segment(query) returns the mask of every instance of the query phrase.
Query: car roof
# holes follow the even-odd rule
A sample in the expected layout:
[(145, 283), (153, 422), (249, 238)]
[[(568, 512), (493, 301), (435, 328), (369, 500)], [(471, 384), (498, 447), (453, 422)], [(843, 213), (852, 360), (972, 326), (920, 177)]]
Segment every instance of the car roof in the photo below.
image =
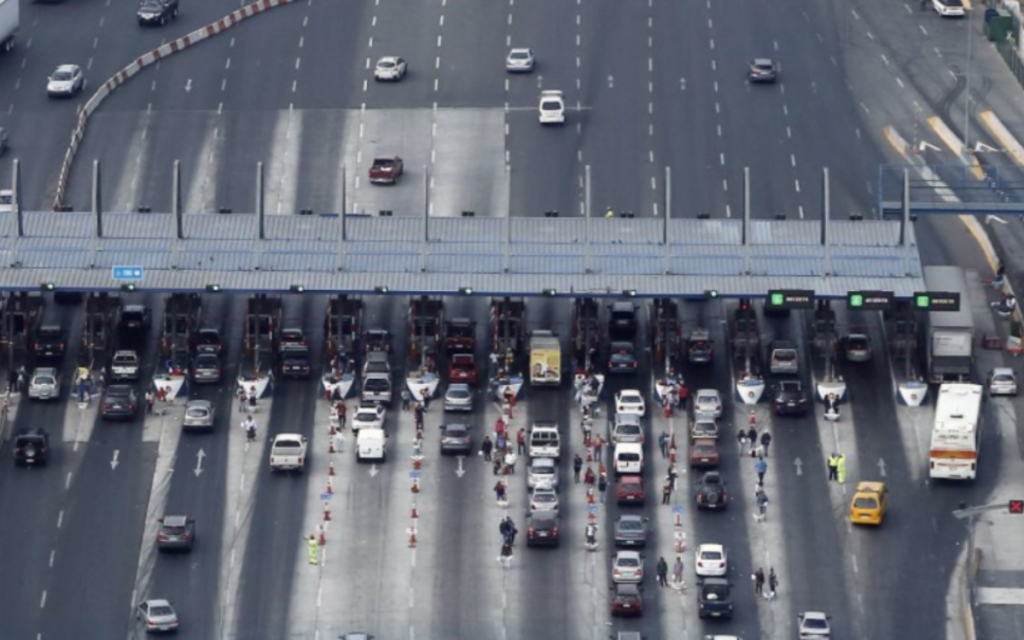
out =
[(618, 392), (618, 396), (631, 395), (637, 395), (643, 397), (639, 390), (635, 389), (623, 389)]
[(50, 376), (56, 376), (56, 369), (52, 367), (39, 367), (35, 369), (33, 376)]
[(378, 64), (384, 62), (390, 62), (394, 63), (401, 59), (397, 56), (383, 56), (378, 60)]
[(524, 47), (515, 47), (510, 50), (510, 53), (524, 52), (528, 53), (532, 53), (532, 49)]
[(699, 544), (698, 551), (702, 553), (705, 552), (718, 552), (724, 554), (725, 550), (723, 545), (714, 543)]
[(697, 396), (708, 395), (720, 396), (718, 389), (705, 388), (697, 390)]
[(629, 559), (636, 559), (638, 560), (642, 558), (642, 556), (640, 552), (633, 550), (620, 550), (616, 552), (616, 558)]
[(858, 483), (856, 489), (857, 493), (882, 493), (885, 489), (885, 483), (876, 481), (863, 481)]
[(164, 516), (162, 520), (163, 525), (172, 527), (176, 527), (185, 526), (188, 522), (188, 517), (183, 515), (174, 515), (170, 516)]
[(78, 65), (72, 64), (62, 64), (57, 67), (55, 71), (60, 71), (73, 72), (79, 69)]
[(123, 312), (144, 312), (146, 309), (145, 305), (137, 304), (128, 304), (123, 307)]
[(448, 386), (448, 391), (464, 391), (469, 392), (469, 385), (464, 383), (453, 383)]
[(143, 602), (151, 608), (156, 607), (171, 607), (171, 603), (165, 599), (150, 599)]
[(619, 476), (619, 483), (624, 483), (628, 482), (637, 483), (642, 483), (642, 477), (637, 474), (624, 474)]
[(1013, 369), (1008, 367), (996, 367), (992, 369), (992, 375), (1010, 375), (1015, 377), (1015, 373)]
[(558, 98), (562, 98), (563, 92), (559, 90), (545, 90), (541, 92), (541, 97)]
[(638, 585), (633, 584), (629, 583), (621, 583), (615, 585), (616, 589), (616, 593), (620, 595), (639, 595), (640, 591)]
[(718, 471), (708, 471), (703, 474), (701, 480), (702, 482), (713, 481), (721, 482), (721, 473)]
[(615, 445), (616, 451), (642, 451), (643, 445), (639, 443), (622, 442), (624, 443), (618, 443)]
[(114, 353), (114, 358), (130, 356), (133, 357), (138, 357), (137, 351), (129, 350), (119, 350)]
[(303, 438), (302, 434), (296, 433), (280, 433), (275, 436), (275, 440), (302, 440)]
[(643, 522), (643, 516), (635, 514), (622, 514), (618, 516), (617, 521), (622, 522), (627, 522), (631, 521), (636, 522)]
[(211, 401), (204, 399), (193, 399), (188, 401), (186, 405), (186, 409), (193, 408), (200, 408), (211, 409), (212, 405)]
[(755, 58), (752, 63), (759, 66), (772, 66), (774, 63), (772, 59), (766, 58)]
[(615, 422), (616, 426), (624, 424), (629, 425), (640, 425), (642, 421), (641, 415), (630, 412), (624, 413), (617, 413), (615, 417)]
[(114, 385), (110, 385), (106, 387), (106, 393), (111, 394), (124, 394), (126, 395), (134, 391), (131, 385), (121, 384), (116, 384)]

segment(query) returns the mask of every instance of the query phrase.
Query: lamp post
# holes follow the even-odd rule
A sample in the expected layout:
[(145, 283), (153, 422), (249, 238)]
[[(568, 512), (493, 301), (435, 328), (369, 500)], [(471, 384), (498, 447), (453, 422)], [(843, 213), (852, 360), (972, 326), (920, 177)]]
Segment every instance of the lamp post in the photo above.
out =
[(967, 29), (968, 33), (967, 40), (967, 64), (965, 94), (965, 107), (963, 137), (964, 150), (965, 154), (970, 148), (968, 139), (969, 137), (971, 101), (971, 81), (973, 54), (973, 10), (968, 12), (967, 17)]

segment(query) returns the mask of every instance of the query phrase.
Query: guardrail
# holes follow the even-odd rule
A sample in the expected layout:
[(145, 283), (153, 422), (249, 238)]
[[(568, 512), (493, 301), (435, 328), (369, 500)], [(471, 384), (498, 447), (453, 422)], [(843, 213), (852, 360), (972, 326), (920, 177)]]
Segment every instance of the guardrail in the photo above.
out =
[(143, 69), (165, 58), (175, 54), (208, 38), (224, 32), (242, 21), (260, 14), (267, 10), (296, 2), (298, 0), (258, 0), (225, 16), (219, 20), (148, 52), (137, 58), (130, 64), (106, 81), (90, 98), (82, 108), (65, 154), (58, 179), (53, 208), (56, 212), (62, 207), (68, 180), (78, 148), (85, 135), (87, 123), (90, 115), (99, 107), (103, 100), (120, 86)]

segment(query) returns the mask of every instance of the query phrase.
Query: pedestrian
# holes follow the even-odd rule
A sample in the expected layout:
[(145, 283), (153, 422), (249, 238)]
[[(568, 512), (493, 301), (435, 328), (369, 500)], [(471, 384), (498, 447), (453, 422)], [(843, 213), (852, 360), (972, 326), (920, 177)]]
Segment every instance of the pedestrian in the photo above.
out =
[(506, 502), (506, 489), (505, 484), (503, 480), (499, 479), (493, 489), (496, 495), (496, 502), (501, 503)]
[(484, 458), (485, 462), (491, 462), (491, 455), (493, 444), (489, 436), (485, 436), (483, 441), (481, 445), (481, 451), (480, 451)]
[(586, 545), (592, 548), (596, 548), (597, 542), (597, 529), (596, 525), (589, 521), (585, 529), (585, 533)]
[(506, 517), (508, 524), (508, 542), (510, 546), (514, 546), (515, 540), (518, 534), (518, 530), (510, 517)]
[(747, 432), (742, 427), (738, 430), (737, 437), (737, 441), (742, 451), (745, 447), (747, 442)]
[(497, 352), (493, 352), (489, 355), (490, 375), (492, 378), (497, 377), (497, 373), (499, 368), (499, 359), (500, 357)]
[(411, 394), (407, 388), (403, 388), (400, 395), (401, 397), (401, 405), (402, 411), (409, 411), (411, 402)]
[(755, 499), (758, 509), (758, 516), (755, 517), (759, 521), (764, 521), (766, 517), (768, 502), (768, 498), (766, 492), (762, 489), (756, 493)]
[(146, 390), (145, 396), (145, 400), (147, 408), (147, 414), (152, 414), (153, 407), (154, 403), (154, 396), (151, 388)]
[(827, 461), (828, 471), (828, 481), (838, 481), (838, 458), (836, 454), (832, 453), (829, 457)]
[(588, 417), (584, 417), (581, 424), (585, 446), (590, 446), (592, 439), (592, 427), (593, 423), (592, 419)]
[(746, 436), (747, 440), (752, 452), (753, 452), (757, 445), (758, 441), (758, 434), (756, 428), (753, 426), (751, 426), (748, 431)]
[(505, 456), (506, 474), (515, 474), (515, 466), (517, 459), (517, 454), (513, 450), (509, 449)]
[(417, 402), (413, 404), (413, 410), (415, 422), (418, 424), (422, 424), (424, 419), (424, 409), (422, 404)]
[(574, 482), (578, 484), (580, 481), (580, 475), (582, 470), (583, 462), (582, 457), (577, 453), (574, 457), (573, 463), (574, 477)]
[(756, 429), (757, 421), (757, 417), (756, 410), (752, 409), (749, 414), (749, 426)]
[(677, 556), (673, 569), (673, 582), (677, 587), (681, 587), (683, 584), (683, 578), (684, 566), (680, 556)]
[(507, 441), (505, 437), (504, 433), (497, 435), (496, 442), (496, 449), (503, 454), (507, 448)]
[(664, 458), (668, 458), (668, 447), (669, 437), (667, 433), (663, 431), (659, 436), (659, 447), (662, 454)]
[(511, 521), (509, 517), (505, 516), (499, 521), (499, 533), (503, 544), (511, 544)]
[(684, 384), (680, 384), (678, 392), (678, 398), (679, 406), (681, 410), (685, 411), (687, 407), (688, 396), (689, 392), (688, 387)]
[(662, 398), (663, 410), (664, 417), (666, 420), (672, 417), (672, 407), (670, 394), (666, 393)]
[(595, 459), (601, 460), (604, 442), (603, 438), (599, 435), (593, 441)]
[(239, 404), (239, 412), (244, 414), (247, 410), (247, 395), (244, 388), (239, 387), (236, 396), (238, 400)]
[(768, 581), (768, 591), (765, 597), (770, 600), (775, 598), (777, 590), (778, 584), (778, 579), (773, 567), (771, 567), (770, 570), (767, 581)]
[(598, 486), (600, 501), (601, 505), (605, 503), (605, 497), (608, 483), (607, 480), (607, 474), (602, 472), (600, 475), (598, 482)]
[(668, 586), (667, 576), (668, 572), (668, 566), (666, 561), (663, 556), (659, 558), (656, 568), (659, 586), (664, 587)]
[(758, 482), (762, 484), (764, 480), (764, 476), (767, 471), (768, 466), (766, 460), (762, 457), (758, 457), (755, 463), (755, 470), (758, 475)]
[(755, 595), (762, 595), (765, 579), (765, 575), (762, 568), (759, 567), (753, 575), (752, 578), (754, 582), (755, 590)]
[(512, 550), (512, 545), (507, 543), (502, 545), (499, 561), (504, 569), (510, 569), (511, 567), (513, 555)]
[(251, 413), (255, 413), (257, 410), (257, 403), (258, 401), (256, 388), (253, 384), (250, 388), (248, 396), (248, 408)]
[(316, 536), (311, 533), (306, 540), (308, 552), (308, 560), (310, 565), (318, 565), (319, 545)]
[(420, 395), (422, 402), (423, 409), (424, 411), (428, 410), (431, 398), (428, 388), (425, 387), (421, 390)]
[(845, 484), (846, 474), (846, 463), (845, 456), (840, 453), (837, 458), (837, 464), (836, 462), (837, 472), (837, 481), (841, 484)]
[(768, 457), (768, 453), (772, 438), (771, 434), (767, 430), (761, 434), (760, 440), (762, 447), (762, 453), (764, 457)]
[(663, 486), (662, 504), (667, 505), (671, 503), (672, 485), (672, 481), (667, 478)]
[(517, 432), (516, 438), (517, 440), (517, 450), (520, 455), (526, 455), (526, 437), (524, 428), (520, 428)]
[(506, 423), (500, 416), (496, 421), (494, 429), (496, 435), (500, 436), (504, 434), (506, 426)]

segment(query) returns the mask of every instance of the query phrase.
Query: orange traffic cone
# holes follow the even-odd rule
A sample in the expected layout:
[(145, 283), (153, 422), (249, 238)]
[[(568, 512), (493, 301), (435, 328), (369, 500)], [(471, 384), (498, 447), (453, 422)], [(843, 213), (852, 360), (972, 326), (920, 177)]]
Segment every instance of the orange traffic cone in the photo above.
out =
[(593, 488), (588, 488), (587, 492), (588, 494), (588, 504), (595, 504), (595, 498)]
[(416, 519), (419, 517), (418, 513), (418, 509), (416, 503), (414, 502), (412, 503), (411, 512), (411, 517), (412, 519)]
[(408, 530), (409, 534), (409, 538), (408, 547), (411, 548), (416, 548), (417, 541), (416, 528), (411, 528)]
[(419, 480), (415, 480), (414, 479), (413, 484), (411, 489), (412, 493), (417, 494), (420, 492), (419, 484)]
[(330, 476), (334, 476), (336, 475), (335, 471), (335, 467), (333, 461), (329, 463), (329, 470), (328, 475)]
[(333, 481), (331, 477), (328, 477), (327, 484), (326, 493), (329, 494), (333, 494)]
[(320, 546), (326, 545), (326, 540), (325, 531), (322, 525), (319, 529), (319, 539), (318, 541)]
[(330, 521), (331, 519), (331, 515), (330, 511), (329, 502), (324, 501), (323, 512), (323, 518), (325, 522)]
[(336, 453), (336, 451), (334, 443), (334, 439), (333, 437), (329, 439), (329, 453), (332, 454)]
[(421, 470), (422, 463), (422, 459), (418, 457), (414, 457), (412, 461), (413, 463), (413, 469), (416, 470)]

